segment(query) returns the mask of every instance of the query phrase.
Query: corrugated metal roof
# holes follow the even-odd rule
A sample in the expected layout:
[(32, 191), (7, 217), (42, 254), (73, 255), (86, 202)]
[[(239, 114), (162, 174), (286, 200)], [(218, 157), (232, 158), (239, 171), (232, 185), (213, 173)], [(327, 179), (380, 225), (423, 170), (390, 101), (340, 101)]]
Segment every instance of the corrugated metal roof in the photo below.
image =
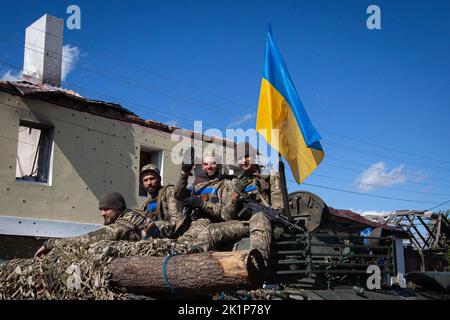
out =
[(406, 236), (405, 232), (400, 228), (393, 226), (391, 226), (385, 223), (378, 223), (368, 219), (359, 214), (352, 211), (351, 210), (337, 209), (329, 207), (329, 213), (333, 216), (338, 218), (342, 218), (346, 220), (350, 220), (363, 226), (370, 226), (374, 228), (381, 228), (398, 234), (404, 236)]

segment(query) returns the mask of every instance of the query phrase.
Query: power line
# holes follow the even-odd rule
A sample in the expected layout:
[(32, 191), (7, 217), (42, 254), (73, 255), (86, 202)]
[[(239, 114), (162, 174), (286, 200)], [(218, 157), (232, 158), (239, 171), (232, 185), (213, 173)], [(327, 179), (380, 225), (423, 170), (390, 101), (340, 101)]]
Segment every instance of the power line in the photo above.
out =
[[(322, 165), (327, 166), (333, 167), (346, 170), (360, 174), (361, 172), (358, 170), (357, 170), (343, 166), (331, 164), (326, 162), (322, 162)], [(450, 187), (448, 186), (443, 186), (439, 185), (431, 184), (420, 182), (409, 181), (409, 183), (426, 186), (436, 187), (444, 189), (450, 189)], [(382, 178), (394, 181), (397, 181), (397, 179), (392, 177), (385, 176), (377, 174), (374, 174), (374, 176), (382, 177)]]
[[(358, 162), (346, 159), (343, 159), (336, 157), (328, 155), (327, 156), (328, 159), (333, 159), (339, 161), (356, 165), (362, 167), (366, 168), (374, 164), (370, 164)], [(406, 172), (402, 172), (402, 174), (420, 179), (422, 179), (426, 178), (432, 180), (447, 182), (450, 182), (450, 180), (446, 179), (442, 179), (425, 176), (417, 174), (414, 174)]]
[(446, 204), (450, 202), (450, 200), (448, 200), (436, 206), (429, 209), (426, 210), (429, 211), (430, 211)]
[[(132, 87), (139, 88), (155, 93), (180, 101), (190, 104), (197, 107), (205, 108), (210, 110), (217, 111), (232, 118), (236, 118), (247, 121), (248, 119), (243, 116), (239, 116), (226, 110), (219, 107), (184, 96), (179, 94), (174, 93), (168, 90), (162, 89), (146, 83), (144, 82), (138, 82), (134, 80), (127, 80), (122, 75), (114, 73), (101, 70), (97, 68), (93, 68), (86, 64), (80, 64), (79, 66), (84, 69), (91, 72), (104, 77), (121, 82)], [(31, 48), (26, 48), (28, 49), (41, 54), (45, 53)], [(64, 57), (61, 53), (54, 52), (47, 50), (59, 56)], [(76, 65), (73, 61), (63, 61), (72, 65)], [(43, 49), (43, 47), (37, 46), (33, 44), (29, 44), (38, 48)], [(17, 43), (18, 45), (25, 48), (25, 45)]]
[[(144, 83), (146, 89), (169, 97), (175, 99), (201, 107), (208, 107), (227, 115), (235, 117), (236, 115), (228, 112), (222, 108), (191, 99), (181, 95), (178, 95), (166, 90), (159, 89), (153, 86)], [(145, 69), (152, 73), (175, 82), (179, 82), (187, 86), (192, 87), (209, 94), (234, 103), (240, 106), (244, 106), (250, 110), (255, 110), (251, 106), (208, 91), (196, 86), (191, 85), (191, 84), (173, 77), (167, 76), (150, 70), (144, 66), (136, 64), (130, 64), (141, 70)], [(371, 146), (391, 151), (425, 159), (446, 163), (450, 163), (450, 161), (448, 161), (422, 156), (393, 149), (356, 139), (325, 129), (320, 130), (354, 141)], [(125, 80), (123, 76), (117, 75), (120, 77), (114, 76), (114, 80), (122, 81), (123, 82), (136, 87), (136, 85), (133, 81)], [(84, 64), (85, 68), (91, 72), (95, 72), (99, 74), (103, 73), (102, 76), (111, 77), (111, 75), (98, 70), (86, 67), (88, 65)], [(32, 28), (38, 31), (43, 32), (51, 36), (62, 39), (62, 37), (52, 34), (44, 30), (30, 26)], [(95, 49), (93, 50), (96, 51), (105, 56), (107, 56), (112, 59), (116, 59), (117, 58), (105, 52)], [(24, 47), (23, 43), (16, 40), (9, 40), (17, 43), (21, 46)], [(244, 116), (236, 116), (242, 120), (249, 120)], [(394, 160), (408, 162), (403, 159), (394, 158)], [(441, 167), (436, 167), (440, 170), (445, 169)], [(362, 152), (370, 153), (371, 152), (363, 150)], [(70, 61), (66, 61), (64, 62), (71, 63)], [(120, 62), (124, 62), (122, 58)], [(29, 44), (37, 47), (34, 44)], [(423, 166), (425, 164), (419, 163)], [(447, 171), (449, 168), (445, 168)], [(351, 150), (357, 152), (359, 151)]]
[[(160, 111), (158, 109), (148, 106), (146, 106), (125, 100), (126, 99), (117, 98), (98, 91), (79, 86), (79, 85), (65, 81), (63, 82), (82, 89), (98, 95), (107, 97), (111, 99), (117, 100), (134, 105), (142, 110), (147, 112), (149, 108), (156, 111), (155, 112), (165, 115), (169, 115), (170, 117), (181, 118), (183, 122), (187, 122), (178, 115)], [(449, 187), (431, 184), (410, 182), (410, 183), (414, 183), (420, 185), (425, 185), (443, 188), (447, 188)], [(360, 173), (359, 171), (326, 163), (323, 164), (341, 168), (355, 172)], [(396, 179), (391, 177), (382, 176), (375, 173), (374, 175), (382, 177), (385, 179), (390, 179), (396, 182)], [(18, 67), (8, 63), (1, 60), (0, 59), (0, 63), (14, 67)], [(415, 192), (417, 191), (406, 190), (404, 189), (400, 190), (399, 191)], [(340, 159), (329, 156), (330, 157), (338, 160), (345, 161)], [(335, 179), (340, 179), (339, 177)], [(212, 126), (212, 124), (208, 124)], [(360, 164), (364, 166), (364, 164)], [(204, 122), (207, 124), (209, 123)]]
[[(337, 191), (349, 193), (364, 196), (380, 198), (407, 202), (422, 203), (436, 203), (431, 201), (420, 201), (408, 199), (394, 198), (380, 195), (368, 194), (346, 190), (335, 188), (318, 185), (307, 183), (302, 183), (305, 185)], [(60, 121), (65, 122), (78, 127), (85, 128), (95, 131), (102, 134), (106, 134), (112, 137), (120, 138), (115, 135), (110, 134), (99, 130), (88, 128), (79, 124), (75, 123), (55, 117), (50, 116), (46, 114), (38, 112), (34, 112), (37, 114), (42, 114), (48, 117), (56, 119)], [(5, 103), (2, 102), (1, 104), (17, 109), (28, 112), (30, 111), (28, 110)], [(7, 138), (12, 140), (19, 141), (20, 140), (2, 136), (2, 138)], [(173, 151), (169, 149), (164, 149), (171, 153)], [(37, 98), (31, 98), (29, 99), (37, 100)], [(47, 102), (55, 104), (54, 102), (49, 101)], [(288, 181), (295, 182), (294, 180), (290, 180)], [(120, 166), (115, 166), (118, 167)]]
[(369, 142), (367, 142), (344, 135), (331, 131), (327, 129), (320, 129), (321, 132), (327, 132), (335, 136), (336, 136), (363, 144), (382, 149), (389, 151), (407, 155), (419, 158), (424, 159), (440, 162), (450, 164), (450, 161), (443, 160), (416, 154), (398, 150), (384, 146), (383, 146)]
[[(133, 102), (120, 98), (115, 97), (95, 90), (82, 87), (75, 83), (66, 81), (62, 81), (62, 82), (100, 96), (104, 96), (117, 101), (122, 101), (127, 104), (134, 105), (138, 109), (147, 112), (151, 110), (162, 115), (166, 115), (166, 117), (170, 118), (174, 117), (178, 119), (183, 122), (187, 123), (185, 119), (190, 119), (188, 118), (182, 117), (179, 115), (162, 111), (154, 107), (149, 106), (140, 104)], [(7, 62), (0, 59), (0, 63), (14, 68), (18, 68), (18, 66)], [(211, 127), (215, 127), (215, 125), (201, 121), (204, 123), (211, 126)], [(193, 118), (189, 120), (195, 121)]]
[[(114, 97), (105, 93), (83, 87), (71, 82), (63, 81), (65, 83), (82, 90), (89, 92), (98, 96), (101, 96), (116, 101), (120, 101), (125, 104), (135, 106), (139, 110), (146, 112), (152, 111), (164, 116), (169, 119), (173, 117), (180, 120), (180, 122), (192, 124), (188, 120), (194, 122), (195, 120), (191, 118), (183, 117), (179, 115), (173, 113), (165, 112), (161, 111), (155, 107), (147, 106), (149, 105), (144, 105), (121, 98)], [(213, 125), (206, 122), (202, 122), (208, 125), (213, 126)]]
[[(85, 64), (80, 66), (89, 71), (126, 84), (135, 87), (139, 87), (162, 95), (171, 98), (200, 107), (208, 108), (208, 109), (216, 111), (231, 117), (236, 117), (236, 115), (221, 108), (216, 106), (179, 95), (169, 91), (152, 86), (146, 83), (141, 83), (133, 81), (127, 80), (121, 75), (115, 74), (90, 67)], [(331, 141), (329, 142), (324, 139), (324, 143), (339, 148), (374, 156), (378, 156), (387, 157), (399, 161), (415, 163), (427, 168), (434, 168), (440, 170), (446, 170), (450, 169), (431, 165), (427, 165), (419, 162), (395, 158), (379, 154), (345, 145), (340, 145)], [(247, 117), (238, 115), (237, 118), (244, 121), (248, 121)], [(380, 147), (373, 144), (363, 142), (365, 144)], [(43, 54), (43, 52), (37, 51), (30, 48), (29, 49), (37, 52)], [(384, 148), (397, 152), (399, 151), (389, 148)], [(19, 46), (25, 47), (20, 41)], [(29, 44), (42, 49), (44, 48), (31, 44)], [(59, 53), (55, 54), (65, 57), (65, 56)], [(70, 61), (64, 61), (68, 63), (75, 64)], [(345, 138), (349, 139), (356, 140), (348, 137)], [(46, 31), (37, 29), (42, 32)], [(17, 42), (16, 40), (12, 40), (10, 41)], [(330, 132), (329, 130), (323, 130)], [(338, 135), (344, 137), (346, 136), (340, 135)]]
[[(449, 194), (437, 193), (429, 192), (417, 191), (399, 188), (397, 188), (386, 186), (382, 186), (375, 184), (368, 183), (358, 182), (359, 185), (371, 186), (374, 187), (393, 190), (395, 191), (399, 191), (413, 193), (428, 195), (429, 195), (450, 196)], [(356, 182), (351, 180), (320, 174), (316, 173), (313, 175), (320, 177), (347, 182), (351, 182), (354, 183)]]
[[(107, 97), (111, 99), (122, 101), (134, 105), (139, 108), (147, 112), (149, 110), (147, 109), (152, 109), (156, 112), (160, 114), (165, 114), (170, 116), (171, 117), (179, 118), (184, 119), (177, 115), (159, 111), (159, 110), (152, 107), (148, 106), (141, 105), (133, 102), (128, 101), (124, 99), (113, 97), (113, 96), (90, 89), (82, 87), (74, 83), (69, 83), (71, 82), (63, 81), (66, 83), (71, 85), (82, 89), (98, 95)], [(448, 188), (446, 187), (423, 183), (417, 183), (415, 184), (423, 185), (436, 186), (442, 188)], [(17, 66), (8, 63), (1, 60), (0, 61), (2, 63), (10, 66), (17, 67)], [(410, 192), (418, 192), (409, 190), (402, 189), (398, 189), (396, 190)], [(395, 178), (382, 176), (384, 177), (382, 178), (390, 179), (394, 181), (395, 181)], [(355, 172), (359, 173), (361, 172), (354, 170), (350, 170)], [(343, 180), (345, 179), (338, 178), (334, 178), (337, 179)], [(340, 168), (343, 168), (349, 170), (348, 168), (342, 167)], [(334, 158), (342, 161), (344, 161), (343, 160), (336, 158)], [(333, 165), (337, 168), (339, 166)], [(328, 164), (328, 165), (333, 166), (332, 164)]]
[(362, 149), (357, 148), (343, 144), (338, 143), (330, 141), (323, 139), (323, 143), (326, 145), (346, 150), (363, 154), (370, 155), (378, 157), (382, 157), (406, 163), (414, 163), (418, 164), (424, 168), (426, 168), (436, 170), (450, 170), (450, 167), (448, 168), (431, 165), (424, 164), (420, 162), (408, 160), (392, 157), (387, 155), (383, 155)]
[[(144, 70), (159, 77), (167, 79), (174, 82), (177, 82), (185, 86), (198, 90), (207, 94), (235, 104), (239, 106), (247, 108), (249, 110), (254, 110), (254, 107), (249, 105), (229, 98), (214, 92), (193, 85), (185, 81), (172, 76), (169, 76), (159, 72), (154, 71), (145, 66), (134, 63), (129, 62), (129, 60), (125, 60), (127, 64), (130, 65), (139, 70)], [(113, 56), (106, 52), (96, 49), (90, 48), (90, 51), (98, 52), (98, 53), (111, 59), (115, 60), (118, 58)], [(31, 28), (57, 38), (59, 39), (63, 39), (63, 37), (58, 36), (41, 29), (32, 26), (28, 26)], [(125, 59), (120, 59), (121, 63)]]
[[(335, 146), (339, 148), (350, 149), (351, 151), (364, 153), (367, 154), (385, 157), (387, 156), (383, 155), (375, 154), (369, 151), (355, 148), (344, 145), (340, 145), (335, 143), (331, 143), (332, 146)], [(206, 106), (195, 101), (188, 101), (183, 97), (171, 96), (169, 97), (176, 98), (180, 98), (182, 101), (195, 104), (199, 106)], [(107, 77), (112, 77), (111, 75), (104, 72), (89, 68), (86, 69), (88, 70)], [(113, 79), (135, 86), (137, 85), (130, 81), (121, 78), (113, 77)], [(225, 112), (212, 106), (209, 107), (213, 107), (213, 110), (220, 112), (223, 114), (227, 114), (234, 117), (235, 115), (232, 113)], [(144, 105), (144, 108), (149, 108), (160, 114), (164, 114), (164, 113), (154, 108), (149, 107)], [(98, 95), (109, 96), (103, 93), (94, 92)], [(448, 168), (438, 167), (434, 166), (440, 170), (445, 170)], [(173, 113), (170, 117), (182, 118), (174, 114)], [(138, 104), (133, 102), (128, 102), (132, 105), (138, 106)], [(84, 88), (84, 90), (95, 92), (93, 90)], [(158, 92), (164, 95), (167, 95), (167, 92)], [(393, 159), (406, 162), (402, 159), (394, 158)], [(424, 178), (420, 176), (404, 173), (405, 174), (419, 177)], [(124, 99), (115, 98), (115, 99), (125, 101)], [(448, 181), (450, 180), (438, 179), (444, 181)], [(326, 144), (331, 144), (326, 141), (325, 141)], [(65, 62), (71, 63), (69, 60)], [(76, 86), (81, 88), (80, 86), (74, 85)], [(242, 115), (241, 119), (244, 119)], [(36, 52), (43, 53), (38, 51)], [(212, 125), (213, 127), (216, 125)], [(422, 163), (419, 164), (423, 165)]]
[[(399, 201), (417, 203), (437, 203), (433, 201), (423, 201), (408, 199), (395, 198), (391, 197), (373, 194), (367, 194), (353, 191), (345, 190), (337, 188), (330, 187), (319, 185), (307, 183), (303, 182), (302, 184), (314, 187), (330, 190), (347, 193), (354, 194), (362, 196), (378, 198), (380, 198)], [(287, 180), (291, 182), (297, 182), (294, 180)]]

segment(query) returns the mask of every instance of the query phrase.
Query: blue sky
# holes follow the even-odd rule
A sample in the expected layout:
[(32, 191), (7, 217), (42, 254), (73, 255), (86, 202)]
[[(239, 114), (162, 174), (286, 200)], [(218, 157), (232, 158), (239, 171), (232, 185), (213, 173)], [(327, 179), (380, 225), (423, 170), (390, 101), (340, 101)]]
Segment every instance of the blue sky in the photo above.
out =
[[(64, 29), (64, 43), (73, 49), (65, 52), (73, 59), (73, 68), (66, 76), (63, 85), (89, 97), (109, 101), (116, 101), (144, 118), (167, 122), (189, 129), (193, 128), (192, 119), (204, 120), (204, 127), (224, 128), (235, 124), (245, 129), (254, 127), (263, 65), (266, 22), (271, 21), (274, 38), (283, 56), (308, 114), (322, 137), (325, 159), (315, 172), (301, 186), (290, 181), (288, 190), (307, 190), (319, 194), (329, 206), (367, 211), (388, 211), (398, 209), (426, 209), (450, 199), (450, 125), (450, 1), (428, 1), (174, 1), (29, 1), (11, 2), (0, 11), (0, 77), (19, 71), (23, 60), (24, 29), (46, 12), (61, 18), (67, 18), (66, 7), (76, 3), (81, 9), (81, 30)], [(381, 30), (369, 30), (366, 26), (367, 6), (377, 4), (381, 10)], [(142, 84), (146, 88), (131, 86), (125, 82), (116, 78)], [(450, 205), (446, 204), (439, 209), (448, 209)]]

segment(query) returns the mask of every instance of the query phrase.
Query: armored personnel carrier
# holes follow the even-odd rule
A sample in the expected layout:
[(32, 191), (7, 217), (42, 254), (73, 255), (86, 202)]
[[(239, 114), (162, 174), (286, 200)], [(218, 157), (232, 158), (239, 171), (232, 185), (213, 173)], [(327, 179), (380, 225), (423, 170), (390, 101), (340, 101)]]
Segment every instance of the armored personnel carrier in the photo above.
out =
[[(232, 299), (256, 298), (267, 299), (298, 299), (302, 300), (315, 299), (389, 299), (450, 299), (450, 274), (441, 267), (448, 264), (442, 257), (440, 261), (441, 271), (407, 270), (405, 264), (406, 259), (404, 247), (412, 235), (401, 227), (373, 221), (348, 210), (338, 210), (327, 206), (321, 198), (311, 192), (299, 191), (289, 194), (289, 221), (299, 227), (295, 228), (286, 223), (274, 222), (274, 240), (272, 244), (271, 258), (267, 279), (262, 289), (251, 292), (240, 291), (223, 296)], [(235, 246), (235, 250), (249, 248), (249, 239), (243, 239)], [(441, 238), (445, 237), (445, 231)]]

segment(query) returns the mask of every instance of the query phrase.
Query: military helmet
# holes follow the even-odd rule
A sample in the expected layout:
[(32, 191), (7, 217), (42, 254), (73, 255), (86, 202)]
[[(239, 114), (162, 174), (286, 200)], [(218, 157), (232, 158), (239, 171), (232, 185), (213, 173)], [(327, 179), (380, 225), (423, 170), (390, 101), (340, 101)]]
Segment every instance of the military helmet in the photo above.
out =
[(149, 172), (153, 172), (157, 174), (160, 178), (160, 171), (158, 167), (156, 165), (152, 164), (148, 164), (144, 166), (143, 166), (140, 172), (140, 177), (142, 178), (144, 174), (144, 173)]

